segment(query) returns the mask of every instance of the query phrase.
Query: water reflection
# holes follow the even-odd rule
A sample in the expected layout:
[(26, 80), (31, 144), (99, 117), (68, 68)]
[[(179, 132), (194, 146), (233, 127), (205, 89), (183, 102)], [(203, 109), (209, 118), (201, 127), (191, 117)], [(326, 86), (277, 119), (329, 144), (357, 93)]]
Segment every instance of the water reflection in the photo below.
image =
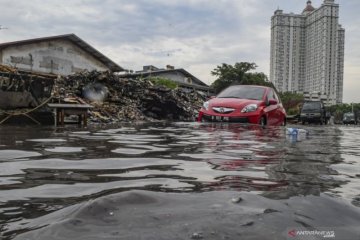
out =
[(246, 191), (256, 193), (271, 199), (287, 199), (293, 196), (320, 195), (320, 193), (328, 193), (345, 199), (359, 207), (360, 197), (353, 192), (359, 192), (359, 174), (360, 167), (357, 158), (360, 154), (360, 148), (352, 139), (358, 139), (357, 128), (351, 130), (334, 127), (318, 127), (306, 126), (310, 136), (299, 142), (295, 142), (288, 138), (284, 127), (269, 127), (265, 129), (259, 127), (234, 124), (162, 123), (150, 123), (133, 125), (127, 124), (109, 129), (93, 128), (82, 131), (71, 129), (0, 127), (0, 223), (5, 236), (9, 237), (21, 230), (21, 225), (39, 217), (71, 205), (114, 193), (137, 189), (158, 192)]

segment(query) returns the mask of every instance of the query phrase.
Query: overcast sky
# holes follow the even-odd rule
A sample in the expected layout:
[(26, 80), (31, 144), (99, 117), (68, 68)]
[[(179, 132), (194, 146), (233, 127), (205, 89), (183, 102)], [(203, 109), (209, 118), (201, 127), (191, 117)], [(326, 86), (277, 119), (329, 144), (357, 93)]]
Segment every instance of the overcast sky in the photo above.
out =
[[(0, 0), (0, 25), (9, 29), (0, 29), (0, 42), (6, 42), (41, 37), (74, 33), (88, 43), (126, 69), (139, 70), (145, 65), (153, 65), (159, 67), (164, 67), (168, 64), (185, 69), (203, 81), (209, 84), (215, 79), (210, 73), (216, 66), (223, 63), (232, 64), (243, 61), (248, 62), (255, 62), (258, 66), (257, 71), (262, 72), (269, 76), (270, 54), (270, 21), (275, 9), (280, 8), (285, 12), (301, 13), (305, 7), (307, 0), (46, 0)], [(339, 22), (345, 29), (345, 49), (344, 102), (360, 102), (360, 0), (334, 0), (341, 5)], [(316, 8), (320, 6), (323, 0), (313, 0), (312, 4)]]

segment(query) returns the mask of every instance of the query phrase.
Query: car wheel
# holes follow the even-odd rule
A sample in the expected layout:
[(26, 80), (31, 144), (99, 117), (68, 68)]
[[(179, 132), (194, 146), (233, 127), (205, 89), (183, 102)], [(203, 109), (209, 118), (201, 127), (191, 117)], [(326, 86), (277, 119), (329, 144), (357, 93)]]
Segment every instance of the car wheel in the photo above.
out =
[(259, 123), (260, 126), (265, 127), (266, 125), (266, 120), (265, 116), (262, 116)]

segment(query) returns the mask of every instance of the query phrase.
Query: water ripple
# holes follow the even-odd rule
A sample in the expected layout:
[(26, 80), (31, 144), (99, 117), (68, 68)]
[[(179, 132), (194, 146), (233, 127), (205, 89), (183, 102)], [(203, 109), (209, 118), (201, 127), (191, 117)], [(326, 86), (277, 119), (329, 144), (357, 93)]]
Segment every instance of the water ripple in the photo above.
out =
[[(233, 191), (240, 192), (249, 192), (273, 200), (307, 196), (320, 196), (324, 194), (341, 199), (357, 208), (360, 206), (360, 161), (360, 146), (356, 143), (360, 140), (359, 127), (311, 126), (299, 126), (309, 131), (309, 135), (300, 141), (294, 141), (285, 134), (285, 128), (277, 127), (264, 129), (259, 127), (233, 124), (162, 123), (151, 124), (127, 124), (108, 129), (90, 128), (85, 131), (38, 128), (0, 128), (0, 225), (4, 224), (4, 231), (7, 237), (12, 236), (10, 229), (21, 229), (21, 224), (71, 206), (112, 194), (136, 190), (155, 192), (197, 193)], [(293, 222), (308, 224), (308, 219), (295, 214), (298, 219)], [(280, 212), (270, 207), (266, 214), (276, 214)], [(255, 219), (244, 222), (242, 226), (250, 227)]]

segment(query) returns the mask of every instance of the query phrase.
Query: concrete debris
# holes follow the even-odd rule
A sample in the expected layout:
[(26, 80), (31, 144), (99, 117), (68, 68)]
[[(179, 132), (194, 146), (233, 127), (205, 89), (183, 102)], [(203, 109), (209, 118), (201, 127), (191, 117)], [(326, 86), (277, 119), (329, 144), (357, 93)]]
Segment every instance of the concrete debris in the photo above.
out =
[(164, 120), (187, 121), (193, 121), (197, 115), (197, 112), (200, 108), (206, 96), (196, 90), (188, 91), (178, 88), (174, 90), (161, 86), (154, 86), (151, 81), (144, 79), (140, 79), (136, 80), (123, 78), (119, 75), (108, 72), (86, 71), (80, 73), (56, 79), (53, 91), (53, 102), (62, 103), (87, 103), (95, 106), (89, 113), (89, 118), (91, 122), (100, 123), (113, 123), (127, 121), (149, 121)]

